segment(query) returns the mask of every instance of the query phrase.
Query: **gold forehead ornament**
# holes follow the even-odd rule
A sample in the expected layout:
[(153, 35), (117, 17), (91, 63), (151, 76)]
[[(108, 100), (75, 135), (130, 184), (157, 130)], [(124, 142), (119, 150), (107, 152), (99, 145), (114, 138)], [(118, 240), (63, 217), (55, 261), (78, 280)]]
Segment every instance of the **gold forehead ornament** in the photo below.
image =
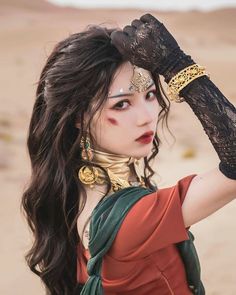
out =
[(129, 88), (130, 91), (136, 91), (140, 93), (146, 91), (153, 82), (152, 78), (151, 78), (149, 73), (146, 70), (136, 66), (134, 66), (133, 69), (133, 75), (130, 82), (131, 82), (131, 84)]

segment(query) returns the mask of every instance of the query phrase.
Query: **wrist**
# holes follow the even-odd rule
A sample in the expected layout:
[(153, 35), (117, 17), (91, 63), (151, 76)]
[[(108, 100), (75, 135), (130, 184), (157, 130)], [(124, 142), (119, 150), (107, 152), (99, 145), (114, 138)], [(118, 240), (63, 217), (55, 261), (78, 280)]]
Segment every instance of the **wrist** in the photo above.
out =
[(193, 64), (193, 65), (188, 66), (181, 70), (175, 75), (171, 79), (168, 84), (168, 96), (171, 101), (180, 102), (184, 101), (184, 99), (181, 93), (187, 86), (189, 84), (196, 79), (201, 77), (207, 75), (205, 68), (197, 64)]
[(179, 50), (175, 50), (169, 57), (168, 55), (168, 59), (165, 63), (165, 66), (161, 72), (160, 70), (160, 74), (163, 75), (166, 83), (170, 83), (168, 82), (179, 72), (185, 68), (191, 65), (195, 64), (195, 63), (191, 57), (190, 55), (186, 55), (182, 50), (178, 49)]

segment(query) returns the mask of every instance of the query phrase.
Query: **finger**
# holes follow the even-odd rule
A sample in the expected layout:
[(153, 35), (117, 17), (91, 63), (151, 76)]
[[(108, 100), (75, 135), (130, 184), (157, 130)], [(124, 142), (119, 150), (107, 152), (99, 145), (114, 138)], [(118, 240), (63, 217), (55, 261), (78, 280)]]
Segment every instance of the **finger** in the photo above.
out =
[(159, 25), (163, 24), (162, 23), (158, 21), (155, 17), (150, 14), (146, 14), (144, 15), (139, 19), (143, 22), (146, 23), (150, 23), (154, 22), (158, 24)]
[(126, 52), (125, 51), (126, 46), (129, 42), (130, 38), (122, 31), (115, 31), (111, 33), (111, 43), (122, 53)]
[(136, 28), (128, 25), (129, 26), (124, 27), (123, 32), (125, 32), (127, 35), (132, 36), (135, 34)]
[(131, 25), (136, 28), (140, 27), (143, 23), (141, 20), (135, 19), (136, 20), (132, 21)]

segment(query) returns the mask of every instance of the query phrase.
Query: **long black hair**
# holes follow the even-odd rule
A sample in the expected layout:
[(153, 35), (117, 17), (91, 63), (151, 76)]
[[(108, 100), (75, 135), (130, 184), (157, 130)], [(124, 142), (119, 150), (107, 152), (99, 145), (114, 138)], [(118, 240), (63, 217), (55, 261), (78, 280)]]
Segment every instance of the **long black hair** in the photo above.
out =
[[(76, 285), (77, 247), (79, 240), (76, 225), (76, 221), (82, 210), (79, 207), (79, 203), (86, 204), (86, 194), (82, 184), (77, 177), (78, 169), (86, 163), (81, 157), (81, 149), (80, 144), (82, 136), (89, 130), (90, 122), (94, 115), (106, 101), (108, 95), (108, 91), (116, 71), (125, 61), (116, 48), (111, 44), (110, 35), (113, 30), (96, 26), (88, 28), (85, 32), (73, 34), (64, 40), (58, 43), (49, 57), (41, 73), (36, 93), (36, 98), (30, 123), (27, 143), (31, 164), (32, 171), (31, 178), (22, 198), (22, 206), (34, 238), (33, 244), (26, 256), (26, 260), (31, 270), (40, 277), (46, 288), (47, 294), (59, 295), (72, 295)], [(153, 149), (150, 157), (144, 159), (145, 165), (145, 182), (148, 187), (153, 187), (150, 180), (154, 172), (149, 164), (150, 160), (155, 158), (158, 151), (160, 141), (156, 134), (153, 143)], [(164, 97), (158, 75), (153, 78), (159, 93), (157, 98), (162, 108), (160, 112), (159, 120), (167, 121), (169, 109), (169, 101)], [(85, 126), (84, 121), (84, 113), (90, 109), (90, 121)], [(75, 127), (77, 121), (81, 121), (81, 128)], [(95, 108), (89, 109), (91, 105), (96, 100)], [(111, 185), (108, 181), (108, 192)]]

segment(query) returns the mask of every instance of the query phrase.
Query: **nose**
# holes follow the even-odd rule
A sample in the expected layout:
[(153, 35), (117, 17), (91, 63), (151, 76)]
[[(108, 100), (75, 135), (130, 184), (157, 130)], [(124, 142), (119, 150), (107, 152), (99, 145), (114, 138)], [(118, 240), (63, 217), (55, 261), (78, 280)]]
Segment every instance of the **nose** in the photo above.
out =
[(153, 120), (158, 118), (158, 114), (155, 113), (155, 111), (151, 105), (146, 103), (141, 103), (137, 110), (137, 126), (142, 126), (147, 125), (153, 122)]

